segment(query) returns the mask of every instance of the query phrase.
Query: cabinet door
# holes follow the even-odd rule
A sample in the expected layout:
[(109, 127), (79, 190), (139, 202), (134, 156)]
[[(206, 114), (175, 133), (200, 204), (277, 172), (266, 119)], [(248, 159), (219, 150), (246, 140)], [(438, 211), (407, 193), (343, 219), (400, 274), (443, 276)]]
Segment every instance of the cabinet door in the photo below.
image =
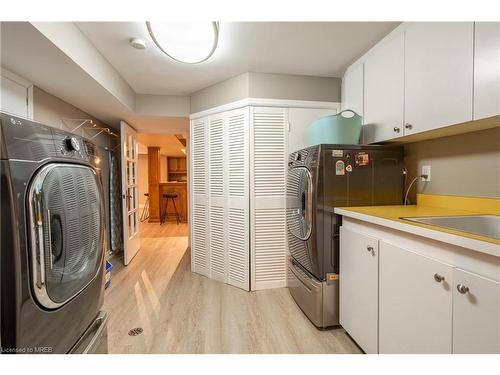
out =
[(460, 269), (454, 269), (453, 306), (453, 353), (472, 354), (486, 354), (495, 353), (500, 354), (500, 283)]
[(191, 121), (190, 140), (190, 150), (191, 174), (190, 178), (192, 186), (191, 191), (190, 208), (191, 254), (191, 267), (192, 271), (210, 277), (210, 251), (209, 247), (210, 235), (208, 197), (208, 178), (207, 174), (208, 162), (208, 149), (207, 145), (208, 131), (208, 117), (197, 119)]
[(373, 237), (341, 227), (340, 232), (340, 324), (366, 353), (378, 353), (378, 240)]
[(452, 353), (452, 294), (451, 290), (453, 273), (452, 267), (439, 261), (417, 254), (381, 241), (380, 243), (379, 296), (379, 353), (392, 353), (417, 354)]
[(251, 289), (256, 290), (274, 288), (286, 286), (286, 226), (285, 195), (287, 166), (286, 141), (286, 129), (288, 109), (284, 108), (258, 107), (252, 107), (250, 113), (250, 135), (251, 139), (250, 158), (250, 187), (251, 259)]
[(289, 108), (289, 122), (287, 152), (289, 154), (307, 147), (312, 146), (309, 142), (307, 129), (309, 124), (315, 120), (322, 117), (336, 114), (338, 110), (334, 109), (294, 108)]
[(475, 27), (474, 71), (474, 119), (480, 119), (500, 114), (500, 22), (476, 22)]
[(0, 94), (1, 98), (0, 103), (0, 110), (4, 111), (11, 114), (24, 117), (28, 117), (29, 113), (28, 108), (28, 93), (27, 88), (16, 82), (0, 74)]
[(405, 134), (411, 134), (472, 120), (473, 92), (473, 23), (469, 22), (422, 22), (409, 25), (405, 34), (405, 124)]
[(209, 200), (209, 210), (210, 240), (209, 244), (210, 258), (210, 277), (220, 281), (225, 282), (227, 278), (226, 251), (227, 235), (227, 231), (225, 219), (227, 215), (225, 193), (226, 195), (227, 183), (224, 172), (225, 146), (225, 139), (224, 135), (226, 126), (224, 113), (220, 113), (209, 117), (208, 126), (208, 153), (209, 157), (208, 164)]
[(342, 81), (342, 110), (348, 109), (352, 110), (363, 117), (363, 64), (361, 63), (350, 68), (345, 74)]
[(228, 283), (248, 291), (250, 287), (250, 252), (249, 191), (250, 187), (249, 174), (250, 132), (249, 127), (249, 108), (246, 107), (230, 111), (226, 115), (227, 122), (225, 171), (227, 182), (227, 214), (226, 218), (228, 229), (227, 255), (228, 277)]
[(364, 125), (363, 129), (364, 143), (370, 143), (382, 141), (402, 136), (404, 131), (403, 123), (404, 93), (404, 34), (400, 34), (387, 41), (365, 60), (364, 67)]
[(185, 172), (187, 169), (187, 165), (186, 158), (179, 158), (179, 169), (181, 172)]

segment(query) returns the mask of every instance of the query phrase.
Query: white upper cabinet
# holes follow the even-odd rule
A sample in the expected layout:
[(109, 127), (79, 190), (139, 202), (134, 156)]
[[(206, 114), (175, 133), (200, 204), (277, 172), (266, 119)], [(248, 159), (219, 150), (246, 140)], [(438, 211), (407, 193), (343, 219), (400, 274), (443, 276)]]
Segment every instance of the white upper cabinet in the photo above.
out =
[(458, 268), (454, 270), (453, 303), (453, 353), (464, 354), (500, 354), (500, 282), (488, 279), (473, 273), (462, 270)]
[(406, 30), (405, 57), (405, 135), (465, 122), (472, 120), (473, 92), (473, 60), (474, 26), (472, 22), (460, 22), (434, 23), (423, 22), (410, 24)]
[(350, 67), (346, 72), (343, 78), (342, 83), (342, 110), (350, 109), (354, 111), (359, 115), (363, 116), (363, 110), (364, 102), (363, 104), (364, 69), (362, 63), (355, 65)]
[(479, 22), (475, 24), (474, 76), (474, 119), (479, 119), (494, 116), (500, 114), (500, 22)]
[(404, 34), (400, 33), (387, 40), (369, 55), (364, 62), (364, 124), (363, 131), (364, 143), (372, 143), (402, 136), (404, 131), (403, 123), (404, 117)]
[(2, 71), (0, 75), (0, 110), (18, 116), (25, 117), (29, 117), (28, 98), (28, 90), (26, 86), (17, 82), (10, 73), (8, 77), (6, 72)]

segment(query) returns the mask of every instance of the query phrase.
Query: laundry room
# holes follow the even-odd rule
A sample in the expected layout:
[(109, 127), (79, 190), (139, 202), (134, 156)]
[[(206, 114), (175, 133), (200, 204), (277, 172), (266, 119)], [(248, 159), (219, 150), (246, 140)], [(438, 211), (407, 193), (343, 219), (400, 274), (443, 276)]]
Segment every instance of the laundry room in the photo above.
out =
[[(0, 173), (1, 180), (0, 327), (0, 364), (6, 353), (85, 354), (110, 354), (96, 358), (137, 358), (137, 364), (149, 357), (167, 361), (188, 358), (211, 361), (212, 357), (197, 354), (238, 355), (213, 358), (246, 360), (246, 354), (282, 354), (269, 360), (295, 358), (305, 365), (309, 354), (317, 354), (322, 368), (342, 359), (365, 358), (379, 365), (397, 353), (410, 364), (442, 357), (443, 364), (456, 365), (458, 354), (491, 354), (498, 363), (500, 343), (500, 21), (470, 14), (464, 19), (436, 19), (425, 13), (420, 21), (404, 13), (389, 18), (391, 6), (365, 19), (351, 12), (344, 20), (325, 12), (311, 19), (299, 13), (290, 19), (271, 12), (245, 20), (207, 11), (208, 20), (179, 16), (177, 20), (158, 20), (150, 14), (128, 17), (62, 15), (53, 19), (34, 15), (0, 19)], [(116, 357), (112, 354), (135, 354), (140, 356)]]

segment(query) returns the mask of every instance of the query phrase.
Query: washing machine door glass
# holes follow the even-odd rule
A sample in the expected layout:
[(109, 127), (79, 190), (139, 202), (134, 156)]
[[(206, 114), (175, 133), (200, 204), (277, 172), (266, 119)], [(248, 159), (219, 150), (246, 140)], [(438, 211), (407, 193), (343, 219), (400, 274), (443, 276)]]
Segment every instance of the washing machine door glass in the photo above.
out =
[(313, 187), (311, 174), (308, 168), (300, 166), (292, 168), (288, 171), (287, 188), (287, 202), (286, 206), (287, 216), (287, 225), (290, 233), (299, 239), (304, 241), (309, 239), (312, 229), (312, 219), (313, 209), (312, 205), (313, 193)]
[(85, 166), (69, 164), (50, 164), (40, 170), (31, 183), (28, 196), (29, 215), (31, 223), (31, 260), (32, 282), (35, 295), (40, 304), (48, 308), (56, 308), (67, 302), (85, 288), (98, 274), (102, 266), (103, 256), (103, 205), (102, 193), (98, 176), (94, 170)]

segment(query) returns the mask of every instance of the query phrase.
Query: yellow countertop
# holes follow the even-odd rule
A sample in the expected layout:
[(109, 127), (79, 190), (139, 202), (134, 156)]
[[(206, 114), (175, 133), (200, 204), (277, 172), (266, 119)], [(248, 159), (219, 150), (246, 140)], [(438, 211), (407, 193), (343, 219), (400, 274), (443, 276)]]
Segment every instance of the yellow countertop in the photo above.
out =
[(500, 215), (500, 199), (492, 198), (457, 197), (437, 195), (429, 195), (419, 194), (417, 197), (417, 205), (379, 206), (351, 207), (347, 207), (336, 209), (336, 213), (342, 214), (348, 216), (348, 212), (386, 220), (407, 225), (418, 227), (462, 237), (470, 239), (482, 241), (497, 245), (500, 245), (500, 240), (493, 238), (432, 225), (413, 222), (401, 219), (401, 217), (451, 216), (470, 215)]

